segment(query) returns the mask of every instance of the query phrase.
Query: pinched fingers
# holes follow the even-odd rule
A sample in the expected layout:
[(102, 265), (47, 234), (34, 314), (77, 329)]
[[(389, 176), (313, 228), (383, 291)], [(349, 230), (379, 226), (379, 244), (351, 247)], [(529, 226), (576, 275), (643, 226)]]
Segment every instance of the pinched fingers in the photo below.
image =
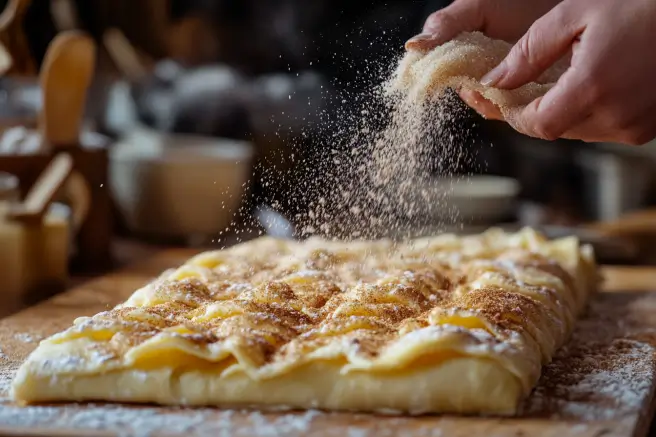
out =
[(519, 111), (506, 117), (506, 121), (518, 131), (530, 136), (550, 140), (558, 138), (578, 139), (589, 142), (615, 142), (632, 145), (641, 145), (656, 137), (656, 105), (650, 100), (633, 99), (628, 103), (626, 90), (612, 80), (612, 76), (605, 74), (611, 67), (603, 61), (603, 49), (587, 48), (585, 64), (572, 66), (544, 96), (535, 100)]
[(562, 138), (582, 140), (586, 142), (608, 142), (639, 146), (647, 143), (656, 138), (656, 106), (640, 111), (635, 117), (626, 119), (623, 122), (621, 116), (613, 116), (613, 111), (607, 114), (596, 112), (585, 120), (570, 129), (562, 135)]
[(589, 86), (589, 79), (585, 74), (574, 68), (570, 68), (550, 90), (543, 96), (536, 99), (520, 110), (512, 114), (505, 120), (513, 127), (520, 132), (533, 137), (552, 140), (562, 137), (564, 133), (576, 126), (588, 118), (592, 112), (597, 97)]
[(467, 88), (463, 88), (458, 91), (459, 96), (465, 103), (479, 114), (489, 120), (494, 120), (503, 121), (504, 118), (499, 108), (492, 102), (482, 96), (479, 92)]
[(481, 79), (483, 85), (505, 89), (513, 89), (538, 79), (544, 72), (569, 53), (572, 46), (584, 29), (580, 16), (574, 9), (577, 5), (566, 1), (557, 6), (533, 24), (520, 40), (515, 44), (508, 55), (498, 66)]

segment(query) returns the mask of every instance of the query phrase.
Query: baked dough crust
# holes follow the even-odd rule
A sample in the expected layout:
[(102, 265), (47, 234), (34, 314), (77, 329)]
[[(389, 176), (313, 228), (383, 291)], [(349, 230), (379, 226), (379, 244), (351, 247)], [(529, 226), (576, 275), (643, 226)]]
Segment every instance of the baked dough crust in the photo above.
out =
[(423, 413), (513, 414), (538, 380), (541, 367), (569, 337), (575, 319), (598, 282), (592, 249), (573, 238), (549, 241), (534, 231), (527, 229), (511, 235), (495, 229), (480, 235), (465, 237), (446, 235), (400, 243), (388, 241), (333, 242), (317, 239), (295, 242), (263, 238), (224, 250), (202, 253), (139, 290), (113, 310), (75, 320), (73, 327), (42, 341), (19, 370), (11, 388), (15, 399), (20, 402), (81, 401), (141, 402), (174, 405), (278, 408), (309, 408), (378, 412)]

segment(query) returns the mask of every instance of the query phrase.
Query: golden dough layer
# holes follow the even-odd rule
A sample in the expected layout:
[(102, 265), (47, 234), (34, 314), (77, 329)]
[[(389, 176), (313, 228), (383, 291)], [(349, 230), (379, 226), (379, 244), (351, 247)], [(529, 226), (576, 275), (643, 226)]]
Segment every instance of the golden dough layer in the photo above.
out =
[(76, 320), (70, 329), (44, 340), (21, 367), (12, 386), (15, 399), (24, 402), (104, 400), (186, 405), (253, 406), (264, 408), (316, 408), (365, 411), (393, 410), (413, 414), (442, 412), (512, 414), (537, 381), (541, 367), (569, 337), (575, 318), (596, 286), (595, 265), (591, 250), (572, 238), (550, 242), (528, 228), (514, 235), (495, 230), (471, 237), (443, 236), (400, 243), (385, 241), (330, 242), (317, 239), (295, 242), (263, 238), (224, 250), (202, 253), (134, 293), (126, 302), (112, 310)]

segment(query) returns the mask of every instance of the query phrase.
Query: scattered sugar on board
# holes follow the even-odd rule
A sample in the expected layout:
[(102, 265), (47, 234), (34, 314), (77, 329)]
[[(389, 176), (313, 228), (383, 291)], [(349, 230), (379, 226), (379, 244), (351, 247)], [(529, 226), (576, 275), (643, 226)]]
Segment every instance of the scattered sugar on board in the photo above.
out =
[(543, 369), (542, 378), (536, 389), (524, 406), (524, 415), (553, 416), (566, 419), (587, 420), (615, 419), (638, 412), (646, 403), (655, 384), (656, 366), (655, 358), (656, 330), (641, 327), (636, 315), (643, 311), (642, 318), (650, 317), (645, 313), (654, 310), (654, 304), (642, 307), (640, 298), (633, 302), (630, 295), (609, 293), (598, 296), (592, 303), (589, 312), (594, 315), (585, 317), (578, 321), (572, 340), (558, 352), (555, 360)]
[(39, 341), (43, 338), (40, 336), (27, 333), (19, 333), (14, 335), (15, 339), (24, 343), (34, 343)]
[(18, 364), (4, 360), (0, 365), (0, 401), (8, 399), (12, 379), (13, 380)]

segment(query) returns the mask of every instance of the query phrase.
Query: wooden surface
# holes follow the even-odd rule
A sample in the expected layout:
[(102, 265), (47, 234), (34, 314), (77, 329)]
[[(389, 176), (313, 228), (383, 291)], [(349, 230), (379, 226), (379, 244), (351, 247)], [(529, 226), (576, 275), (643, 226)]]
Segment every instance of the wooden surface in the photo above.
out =
[[(79, 436), (132, 435), (206, 435), (219, 436), (296, 435), (353, 437), (402, 435), (409, 436), (467, 436), (471, 435), (502, 436), (643, 436), (647, 434), (653, 411), (654, 378), (646, 378), (641, 390), (626, 405), (613, 398), (616, 394), (590, 393), (583, 399), (577, 390), (580, 382), (600, 369), (578, 371), (579, 380), (567, 383), (572, 387), (560, 386), (549, 395), (549, 382), (542, 381), (535, 393), (541, 393), (541, 400), (531, 399), (520, 417), (510, 419), (449, 417), (385, 417), (360, 414), (332, 414), (313, 411), (294, 413), (264, 413), (207, 409), (180, 409), (111, 405), (74, 405), (26, 407), (14, 406), (6, 397), (0, 404), (0, 435), (72, 435)], [(169, 250), (141, 264), (89, 282), (51, 300), (0, 321), (0, 344), (2, 351), (0, 362), (0, 377), (5, 376), (0, 391), (6, 389), (9, 376), (34, 347), (39, 339), (68, 327), (75, 317), (100, 312), (127, 298), (130, 293), (163, 270), (180, 264), (195, 252), (188, 250)], [(647, 347), (656, 346), (653, 334), (656, 328), (656, 268), (613, 267), (604, 269), (606, 279), (605, 292), (598, 295), (587, 316), (579, 322), (575, 338), (592, 338), (602, 349), (618, 341), (638, 341)], [(566, 364), (579, 363), (587, 358), (581, 352), (589, 349), (570, 343), (563, 354), (547, 367), (545, 374), (553, 373)], [(641, 360), (647, 374), (653, 376), (656, 370), (651, 352)]]
[(643, 264), (647, 263), (651, 265), (656, 264), (656, 224), (656, 208), (646, 208), (648, 209), (639, 210), (628, 213), (615, 220), (595, 223), (585, 227), (588, 229), (606, 235), (613, 237), (618, 237), (633, 243), (637, 250), (637, 256)]

